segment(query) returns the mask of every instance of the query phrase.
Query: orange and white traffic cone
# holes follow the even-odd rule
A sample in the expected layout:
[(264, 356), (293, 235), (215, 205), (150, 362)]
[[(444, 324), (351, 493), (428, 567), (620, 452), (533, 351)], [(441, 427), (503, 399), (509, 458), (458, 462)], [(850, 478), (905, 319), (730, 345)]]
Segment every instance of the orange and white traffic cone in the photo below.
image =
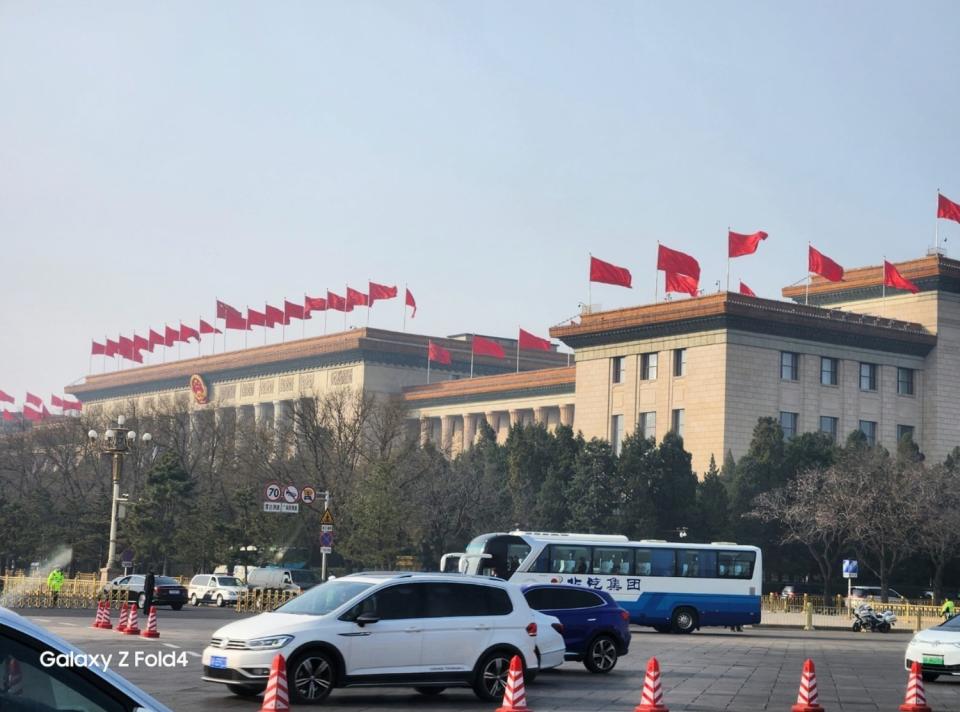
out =
[(119, 616), (118, 624), (116, 630), (116, 631), (120, 633), (124, 633), (126, 629), (128, 621), (128, 615), (129, 611), (127, 602), (124, 602), (122, 605)]
[(94, 624), (91, 626), (94, 628), (103, 628), (103, 601), (98, 600), (97, 605)]
[(917, 661), (913, 661), (911, 668), (904, 702), (899, 708), (900, 712), (932, 712), (932, 708), (926, 703), (922, 677), (922, 665)]
[(141, 633), (141, 637), (150, 638), (160, 638), (157, 626), (157, 614), (155, 605), (150, 605), (147, 628)]
[(525, 697), (525, 688), (523, 676), (523, 667), (521, 659), (518, 655), (514, 655), (511, 659), (505, 691), (501, 707), (497, 708), (496, 712), (530, 712), (530, 708), (527, 707)]
[(286, 671), (286, 662), (284, 656), (278, 653), (274, 658), (271, 665), (271, 669), (260, 712), (277, 712), (290, 710)]
[(797, 703), (791, 707), (791, 712), (823, 712), (824, 708), (819, 704), (818, 697), (818, 690), (816, 680), (815, 667), (812, 659), (807, 659), (804, 664), (801, 681), (798, 694)]
[(123, 632), (128, 635), (137, 635), (141, 632), (139, 627), (139, 623), (138, 619), (139, 615), (137, 602), (130, 605), (128, 613), (128, 618), (126, 626)]
[(663, 696), (660, 677), (660, 670), (659, 663), (656, 657), (651, 657), (648, 662), (643, 687), (640, 704), (635, 707), (635, 712), (669, 712), (669, 710), (663, 703)]
[(111, 618), (111, 610), (109, 601), (103, 601), (102, 625), (101, 626), (102, 629), (109, 630), (113, 628)]
[(20, 696), (23, 692), (23, 684), (22, 675), (18, 660), (12, 657), (7, 658), (5, 687), (6, 695), (11, 696)]

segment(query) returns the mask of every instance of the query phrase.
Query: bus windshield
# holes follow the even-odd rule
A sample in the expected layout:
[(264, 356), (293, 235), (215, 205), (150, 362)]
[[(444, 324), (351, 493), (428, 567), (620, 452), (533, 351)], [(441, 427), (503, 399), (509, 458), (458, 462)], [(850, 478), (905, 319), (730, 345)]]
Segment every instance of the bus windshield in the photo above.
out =
[[(481, 575), (494, 576), (505, 579), (509, 579), (531, 552), (531, 545), (520, 536), (504, 534), (490, 534), (474, 538), (466, 548), (466, 553), (473, 556), (468, 556), (467, 573)], [(480, 554), (488, 554), (490, 557), (481, 557)]]

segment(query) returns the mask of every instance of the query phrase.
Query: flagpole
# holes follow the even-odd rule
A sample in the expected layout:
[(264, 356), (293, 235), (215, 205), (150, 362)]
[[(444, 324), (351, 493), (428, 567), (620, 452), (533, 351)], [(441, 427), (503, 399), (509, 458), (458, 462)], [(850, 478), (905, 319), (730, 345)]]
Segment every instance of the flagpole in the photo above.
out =
[[(657, 262), (657, 266), (655, 270), (654, 295), (654, 304), (656, 304), (658, 300), (658, 289), (659, 271), (658, 260)], [(659, 251), (660, 243), (658, 239), (657, 243), (658, 251), (658, 258), (659, 256)]]
[(248, 345), (248, 334), (250, 329), (249, 316), (249, 306), (248, 303), (245, 307), (247, 311), (247, 317), (245, 318), (244, 341), (244, 350), (246, 350)]
[(473, 345), (471, 341), (471, 349), (470, 372), (470, 378), (472, 379), (474, 375), (474, 356)]
[(427, 366), (427, 384), (431, 383), (430, 382), (430, 343), (428, 340)]
[[(516, 355), (516, 372), (519, 373), (520, 348), (519, 335), (519, 330), (518, 332), (517, 346)], [(518, 324), (518, 330), (520, 328)]]
[(588, 264), (588, 296), (587, 313), (590, 313), (592, 309), (592, 276), (589, 265), (592, 264), (592, 253), (588, 252), (589, 257), (590, 255), (590, 260)]
[(882, 299), (885, 307), (886, 289), (886, 274), (885, 276), (886, 268), (885, 270), (886, 258), (883, 254), (883, 263), (881, 275), (882, 279)]
[(266, 321), (266, 314), (268, 305), (266, 301), (265, 304), (265, 310), (264, 314), (265, 322), (262, 328), (264, 329), (263, 333), (264, 339), (263, 338), (264, 346), (267, 344), (267, 333), (266, 328), (267, 330)]
[[(935, 217), (935, 245), (938, 256), (940, 249), (939, 230), (939, 217)], [(938, 201), (938, 208), (937, 213), (939, 213), (939, 201), (941, 193), (939, 188), (937, 189)]]
[(812, 279), (811, 274), (809, 270), (809, 250), (812, 245), (810, 241), (808, 241), (808, 274), (806, 282), (805, 291), (805, 306), (809, 306), (809, 289), (810, 283)]
[(347, 290), (349, 289), (348, 285), (345, 282), (345, 294), (344, 296), (345, 300), (344, 313), (343, 311), (344, 317), (344, 333), (347, 329), (347, 309), (349, 306), (349, 295)]
[(281, 321), (282, 331), (282, 343), (285, 343), (285, 331), (287, 318), (286, 313), (286, 307), (287, 299), (284, 295), (284, 311), (283, 309), (284, 315), (282, 323)]
[[(178, 333), (178, 358), (177, 356), (178, 361), (182, 359), (182, 339)], [(179, 320), (180, 330), (182, 334), (182, 320)]]
[(402, 321), (402, 331), (405, 332), (406, 324), (406, 307), (407, 309), (406, 300), (406, 295), (408, 290), (407, 283), (404, 283), (404, 299), (402, 305), (402, 314), (403, 312)]
[(304, 311), (303, 314), (304, 319), (301, 319), (302, 330), (301, 331), (301, 338), (305, 340), (305, 323), (307, 314), (306, 313), (306, 304), (307, 296), (305, 292), (303, 294), (303, 303), (302, 301)]
[(366, 326), (369, 327), (370, 313), (371, 309), (370, 296), (370, 281), (368, 277), (368, 284), (367, 303)]
[(730, 238), (729, 234), (731, 229), (728, 224), (728, 249), (727, 264), (726, 287), (726, 291), (729, 292), (730, 290), (730, 257), (729, 240)]

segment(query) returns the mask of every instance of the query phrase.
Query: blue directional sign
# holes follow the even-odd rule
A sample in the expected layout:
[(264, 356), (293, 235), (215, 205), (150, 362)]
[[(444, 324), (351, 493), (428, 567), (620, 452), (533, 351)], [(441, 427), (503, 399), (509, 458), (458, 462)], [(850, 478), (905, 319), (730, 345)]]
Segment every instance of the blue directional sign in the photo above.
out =
[(842, 563), (843, 578), (858, 578), (858, 560), (848, 560), (844, 559)]

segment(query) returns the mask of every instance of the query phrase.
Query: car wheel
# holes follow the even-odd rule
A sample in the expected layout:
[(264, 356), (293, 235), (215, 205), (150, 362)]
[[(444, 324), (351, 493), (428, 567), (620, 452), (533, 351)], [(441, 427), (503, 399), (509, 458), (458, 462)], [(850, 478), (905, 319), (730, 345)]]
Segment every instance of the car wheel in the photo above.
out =
[(694, 609), (687, 607), (683, 607), (675, 610), (671, 620), (671, 627), (673, 631), (680, 633), (691, 633), (697, 626), (697, 615)]
[(890, 632), (891, 628), (890, 624), (885, 621), (879, 625), (878, 630), (882, 633), (886, 633)]
[(197, 598), (196, 594), (191, 594), (190, 599), (190, 604), (195, 607), (199, 607), (200, 603), (199, 599)]
[(176, 604), (171, 604), (171, 606), (172, 610), (176, 611), (180, 611), (183, 607), (184, 603), (174, 603)]
[(856, 621), (851, 625), (853, 632), (857, 632), (861, 631), (862, 627), (862, 625), (860, 621)]
[(224, 599), (222, 595), (223, 594), (218, 594), (216, 598), (216, 603), (218, 607), (224, 607), (225, 603)]
[(136, 600), (139, 610), (143, 611), (146, 605), (146, 598), (145, 593), (140, 593)]
[(506, 686), (510, 664), (513, 654), (507, 651), (501, 650), (490, 653), (483, 658), (477, 667), (473, 687), (476, 696), (485, 701), (498, 701), (502, 699)]
[(329, 655), (322, 651), (307, 651), (293, 657), (288, 664), (288, 676), (291, 701), (300, 704), (320, 704), (330, 693), (335, 683), (335, 670), (333, 662)]
[(263, 692), (265, 688), (261, 687), (253, 687), (242, 685), (231, 684), (226, 686), (230, 692), (235, 695), (246, 698), (250, 698), (255, 697)]
[(600, 635), (593, 639), (588, 647), (584, 662), (586, 669), (592, 673), (608, 673), (613, 670), (617, 663), (618, 656), (617, 647), (614, 640), (610, 637), (606, 635)]
[(447, 688), (443, 687), (438, 687), (420, 686), (414, 688), (417, 692), (423, 695), (428, 696), (435, 696), (440, 694)]
[(922, 677), (923, 681), (928, 682), (933, 682), (937, 680), (940, 676), (938, 673), (922, 672)]

